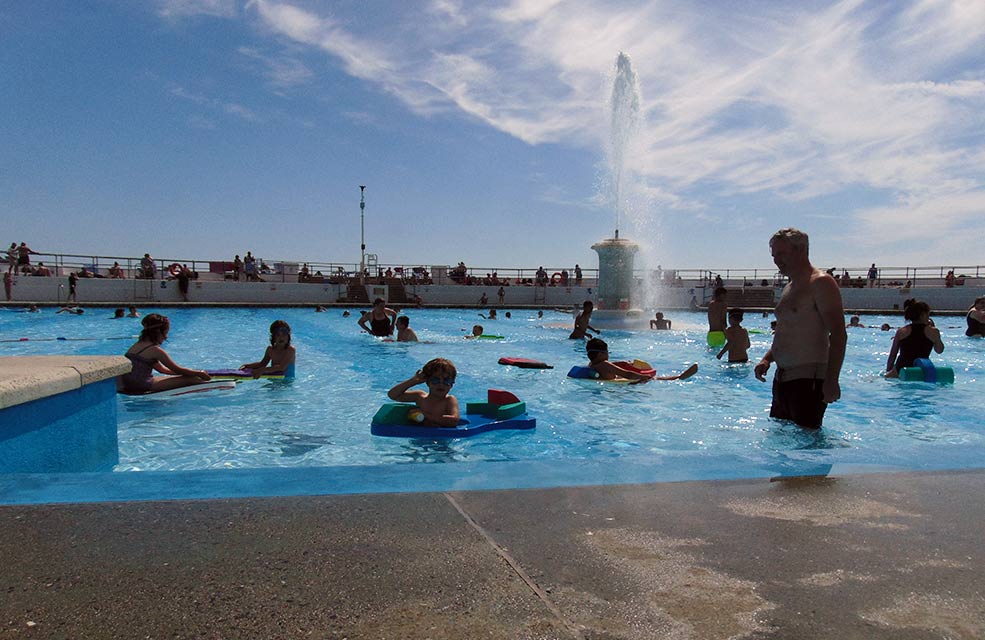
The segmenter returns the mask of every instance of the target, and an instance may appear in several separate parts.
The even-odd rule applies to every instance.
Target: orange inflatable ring
[[[561,276],[561,272],[556,272],[551,276],[550,281],[551,285],[556,285]]]
[[[178,263],[172,263],[168,268],[168,272],[171,276],[176,277],[180,274],[182,270],[182,266]]]

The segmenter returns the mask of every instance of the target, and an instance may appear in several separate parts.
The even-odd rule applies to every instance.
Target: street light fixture
[[[365,201],[364,195],[365,185],[360,185],[361,195],[360,203],[361,231],[361,254],[359,280],[360,284],[365,284],[364,280],[365,276],[365,261],[366,251],[364,225]]]

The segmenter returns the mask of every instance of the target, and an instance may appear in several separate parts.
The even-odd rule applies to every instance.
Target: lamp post
[[[359,281],[361,284],[365,284],[365,249],[366,251],[364,227],[365,200],[364,195],[365,185],[360,185],[361,194],[360,205],[361,215],[361,251],[360,272]]]

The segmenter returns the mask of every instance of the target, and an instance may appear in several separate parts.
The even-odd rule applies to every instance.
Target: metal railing
[[[546,279],[533,267],[477,267],[423,264],[377,263],[360,275],[358,263],[310,261],[270,260],[256,257],[256,280],[280,282],[327,282],[341,284],[384,281],[414,284],[454,284],[487,286],[522,285],[573,286],[596,286],[598,269],[584,268],[580,284],[572,266],[545,267]],[[152,271],[143,269],[142,259],[130,256],[90,255],[40,252],[32,255],[32,269],[43,263],[53,276],[67,276],[69,272],[86,270],[96,277],[112,277],[109,270],[116,264],[125,278],[162,279],[173,278],[179,269],[186,266],[195,274],[223,280],[238,278],[232,261],[177,258],[154,259]],[[664,286],[707,287],[716,286],[718,276],[724,286],[780,286],[786,281],[774,267],[763,268],[683,269],[638,269],[633,273],[639,282]],[[878,267],[878,275],[871,284],[876,287],[961,286],[969,281],[974,285],[985,285],[985,265],[936,265]],[[844,286],[869,287],[868,267],[836,267],[832,272]],[[248,281],[245,269],[238,272],[239,281]]]

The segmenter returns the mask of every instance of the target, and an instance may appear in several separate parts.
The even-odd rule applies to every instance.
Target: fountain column
[[[617,238],[603,239],[591,247],[599,255],[599,266],[596,298],[598,310],[619,310],[624,311],[634,308],[632,294],[634,287],[633,271],[635,255],[640,246],[630,240]]]

